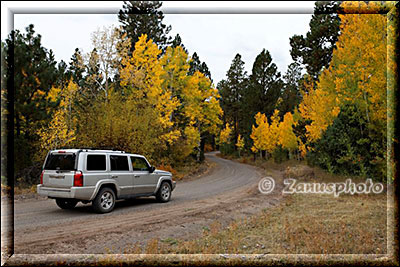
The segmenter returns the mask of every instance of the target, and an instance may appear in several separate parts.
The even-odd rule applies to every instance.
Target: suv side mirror
[[[152,173],[154,172],[156,168],[153,166],[152,165],[149,169],[149,172]]]

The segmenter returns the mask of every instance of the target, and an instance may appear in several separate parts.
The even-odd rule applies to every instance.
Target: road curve
[[[14,207],[15,253],[32,253],[33,248],[54,245],[56,240],[64,240],[70,242],[80,237],[92,237],[100,232],[105,234],[110,232],[121,231],[129,224],[130,229],[136,226],[139,230],[143,225],[160,223],[167,218],[175,217],[175,223],[183,223],[183,219],[178,218],[188,217],[186,213],[189,209],[198,212],[206,212],[206,208],[217,207],[222,203],[235,202],[244,188],[256,185],[262,176],[261,172],[257,168],[217,157],[214,152],[205,154],[208,160],[215,163],[214,167],[206,174],[194,180],[178,182],[176,188],[173,192],[171,201],[167,203],[157,203],[153,197],[117,202],[113,212],[106,214],[94,214],[90,205],[79,204],[74,210],[62,210],[57,207],[54,200],[49,199],[43,200],[28,200],[15,202]]]

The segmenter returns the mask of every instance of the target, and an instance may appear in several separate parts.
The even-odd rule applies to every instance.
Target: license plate
[[[63,175],[49,175],[49,178],[56,179],[64,179],[65,176]]]

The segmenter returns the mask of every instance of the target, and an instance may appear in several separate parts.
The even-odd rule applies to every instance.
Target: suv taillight
[[[83,175],[81,171],[77,171],[74,175],[74,186],[78,186],[81,187],[83,186]]]
[[[44,170],[43,170],[40,176],[40,184],[43,184],[43,180]]]

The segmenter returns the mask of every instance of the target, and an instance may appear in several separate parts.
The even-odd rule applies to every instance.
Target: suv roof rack
[[[125,151],[113,148],[105,147],[91,147],[89,148],[81,148],[80,151],[98,150],[109,151],[113,151],[117,152],[126,153]]]

